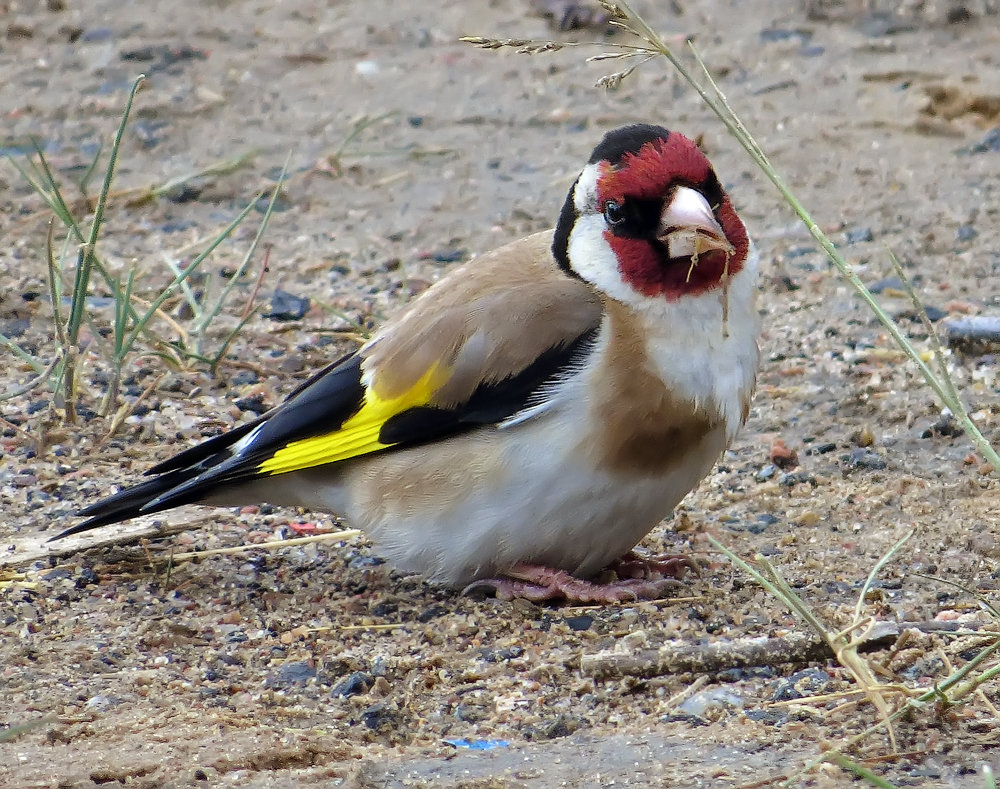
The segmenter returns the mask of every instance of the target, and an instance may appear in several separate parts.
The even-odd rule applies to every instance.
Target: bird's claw
[[[666,589],[678,587],[679,582],[673,578],[628,577],[605,583],[600,583],[577,578],[565,571],[541,566],[520,564],[513,567],[502,577],[477,580],[463,590],[463,595],[491,589],[499,600],[509,600],[520,598],[535,602],[562,600],[569,602],[605,604],[647,599],[658,599]]]
[[[630,550],[609,565],[608,570],[613,571],[620,579],[655,579],[668,578],[680,580],[689,569],[698,576],[700,567],[689,556],[665,554],[645,556]]]

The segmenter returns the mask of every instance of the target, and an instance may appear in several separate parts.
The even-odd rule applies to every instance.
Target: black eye
[[[624,222],[626,218],[624,209],[622,205],[615,201],[610,200],[605,203],[604,212],[604,216],[609,225],[613,226],[617,226]]]

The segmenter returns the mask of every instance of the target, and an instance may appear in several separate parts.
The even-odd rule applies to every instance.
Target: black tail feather
[[[234,444],[245,436],[264,421],[265,417],[260,417],[214,437],[210,438],[171,457],[148,469],[143,474],[147,476],[161,475],[171,471],[182,470],[197,465],[214,456],[228,457],[226,451]]]
[[[145,509],[143,507],[171,489],[183,483],[189,478],[197,475],[201,471],[192,469],[172,472],[125,489],[115,494],[79,511],[77,515],[90,517],[85,521],[61,532],[47,541],[55,540],[141,515],[147,515],[167,509],[175,505],[171,504]]]

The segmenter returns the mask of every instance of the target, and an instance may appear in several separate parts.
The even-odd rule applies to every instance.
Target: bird
[[[184,505],[240,506],[263,502],[333,513],[364,532],[393,567],[457,589],[480,589],[505,599],[611,602],[658,596],[690,563],[682,557],[644,557],[632,551],[708,473],[748,417],[759,359],[759,318],[755,304],[758,252],[707,157],[692,139],[658,125],[635,123],[606,132],[573,182],[553,228],[511,242],[454,268],[383,325],[365,344],[319,371],[261,417],[204,441],[147,470],[148,478],[77,512],[89,518],[52,539]]]

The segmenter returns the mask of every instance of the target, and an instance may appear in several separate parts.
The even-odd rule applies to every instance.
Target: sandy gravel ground
[[[744,557],[762,552],[832,627],[849,623],[865,575],[897,539],[915,533],[868,594],[864,612],[898,628],[918,624],[908,641],[882,640],[868,656],[886,684],[925,689],[974,656],[997,625],[970,592],[996,600],[999,558],[997,485],[869,313],[834,275],[804,229],[689,88],[655,62],[610,94],[590,87],[604,71],[574,50],[533,57],[479,51],[455,42],[461,34],[591,41],[603,31],[558,32],[524,0],[465,3],[180,0],[138,3],[0,1],[0,150],[20,158],[35,135],[59,176],[71,183],[113,133],[133,77],[148,74],[124,142],[116,190],[141,189],[245,153],[253,157],[231,173],[203,177],[153,200],[114,199],[99,250],[115,273],[138,263],[140,296],[171,278],[166,261],[187,261],[260,190],[272,186],[287,155],[291,174],[265,240],[272,246],[260,304],[213,378],[201,364],[172,370],[150,354],[132,356],[125,372],[126,403],[154,385],[115,437],[94,413],[107,381],[108,362],[87,333],[78,426],[61,425],[44,388],[0,403],[0,726],[0,785],[15,787],[164,786],[758,786],[789,774],[879,719],[847,673],[830,660],[805,653],[786,663],[609,677],[593,670],[595,655],[650,656],[665,646],[701,646],[808,632],[705,540],[711,533]],[[281,399],[302,377],[351,345],[343,318],[371,327],[460,261],[520,235],[550,226],[577,170],[602,132],[631,119],[660,122],[703,140],[762,251],[763,369],[749,424],[714,472],[643,547],[693,555],[704,569],[675,599],[623,606],[559,608],[464,598],[386,569],[360,538],[166,564],[169,554],[341,528],[326,517],[266,508],[171,513],[167,538],[23,561],[29,541],[72,523],[71,512],[166,456]],[[936,320],[997,313],[1000,291],[1000,19],[987,4],[707,1],[636,4],[661,31],[695,36],[720,85],[799,195],[922,348],[928,346],[886,258],[893,248]],[[849,755],[897,786],[986,786],[978,771],[997,758],[996,684],[956,708],[929,707],[895,724],[896,751],[881,733],[869,737]],[[54,348],[44,262],[46,211],[12,166],[0,160],[0,331],[47,360]],[[950,356],[954,376],[988,436],[998,436],[997,355],[987,350]],[[239,262],[261,216],[257,211],[207,265],[197,287],[213,293]],[[247,300],[260,263],[203,341],[214,352]],[[0,392],[15,390],[33,377],[27,366],[0,349]],[[794,779],[795,785],[842,786],[851,777],[831,764]],[[776,437],[797,453],[798,466],[776,469],[769,454]],[[280,289],[304,315],[266,318]],[[189,318],[176,300],[167,306],[182,328]],[[99,287],[90,307],[107,310]]]

